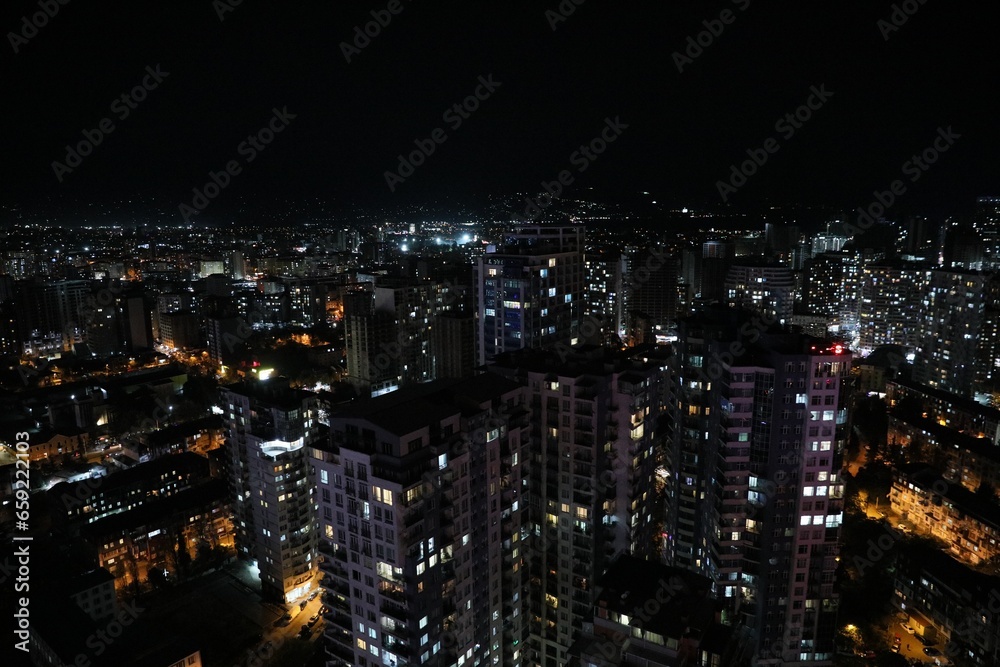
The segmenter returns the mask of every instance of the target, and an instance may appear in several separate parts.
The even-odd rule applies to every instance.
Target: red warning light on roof
[[[833,349],[834,353],[838,355],[842,354],[843,352],[843,346],[839,344],[838,344],[833,347]]]

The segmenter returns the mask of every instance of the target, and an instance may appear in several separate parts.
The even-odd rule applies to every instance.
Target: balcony
[[[405,603],[406,599],[405,591],[402,588],[395,585],[386,583],[383,579],[379,584],[379,592],[387,598],[401,603]]]
[[[408,621],[408,616],[406,605],[387,598],[383,598],[379,606],[380,611],[405,625]]]
[[[326,651],[335,665],[343,665],[346,667],[353,667],[355,661],[354,652],[349,650],[336,642],[328,642],[326,645]]]

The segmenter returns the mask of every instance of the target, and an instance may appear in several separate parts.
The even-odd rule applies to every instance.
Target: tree
[[[996,502],[996,489],[989,481],[983,480],[976,489],[976,495],[985,500],[992,502]]]
[[[141,594],[142,590],[139,574],[138,561],[130,548],[124,558],[124,568],[129,578],[133,588],[133,594],[136,598]]]
[[[151,567],[147,573],[147,580],[153,589],[158,589],[162,588],[167,584],[166,573],[163,569],[157,567]]]

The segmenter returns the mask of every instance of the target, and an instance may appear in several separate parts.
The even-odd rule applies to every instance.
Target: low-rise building
[[[989,576],[962,565],[945,553],[932,549],[911,551],[901,550],[894,569],[894,605],[908,616],[908,622],[920,636],[937,642],[945,656],[954,662],[959,658],[965,664],[988,667],[1000,664],[1000,587],[1000,578]]]
[[[915,464],[896,469],[893,475],[893,483],[889,493],[892,510],[914,526],[915,530],[930,535],[947,543],[950,551],[955,557],[971,565],[977,565],[1000,554],[1000,508],[993,501],[984,498],[958,484],[948,482],[930,466]]]
[[[70,583],[68,592],[73,601],[94,621],[104,619],[114,615],[118,612],[118,607],[113,575],[107,570],[101,567],[73,579]]]
[[[734,629],[721,623],[721,607],[711,595],[711,579],[686,570],[624,555],[616,560],[600,580],[592,625],[570,649],[569,667],[703,667],[741,664],[737,643],[732,641]]]

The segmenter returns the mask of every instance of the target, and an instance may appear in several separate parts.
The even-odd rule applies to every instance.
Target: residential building
[[[531,550],[530,565],[533,580],[531,648],[534,664],[549,667],[565,664],[570,647],[592,620],[595,583],[616,555],[626,553],[642,558],[656,558],[662,544],[663,506],[656,481],[666,474],[660,469],[663,434],[660,430],[661,401],[669,378],[667,364],[654,345],[621,351],[595,347],[549,351],[527,350],[500,355],[488,370],[524,384],[530,395],[533,454],[531,461],[531,523],[539,546]]]
[[[528,475],[531,459],[527,395],[521,384],[488,374],[458,381],[439,381],[412,387],[357,403],[330,417],[331,442],[312,449],[320,500],[321,567],[328,608],[325,640],[328,664],[352,667],[421,665],[488,664],[518,666],[531,664],[528,640],[533,615],[529,611],[529,564],[536,535],[529,518]]]
[[[319,421],[319,402],[315,394],[290,388],[279,379],[269,381],[249,382],[225,387],[221,390],[224,415],[226,421],[230,487],[233,499],[237,553],[242,558],[254,561],[259,570],[264,598],[274,601],[289,603],[298,601],[312,590],[317,569],[317,539],[314,492],[308,450],[323,438]]]
[[[584,228],[579,226],[553,226],[539,225],[522,227],[507,237],[500,248],[491,246],[485,255],[478,257],[474,272],[476,288],[475,307],[479,323],[477,346],[478,363],[482,364],[504,352],[524,348],[542,348],[560,344],[574,344],[578,342],[586,298],[585,270],[583,252]]]
[[[678,389],[675,442],[668,456],[667,562],[705,574],[713,581],[713,591],[725,605],[722,621],[733,624],[761,665],[832,665],[836,627],[837,595],[833,586],[843,505],[841,454],[847,431],[845,395],[851,356],[841,344],[760,326],[746,313],[716,309],[703,311],[681,322],[677,347]]]

